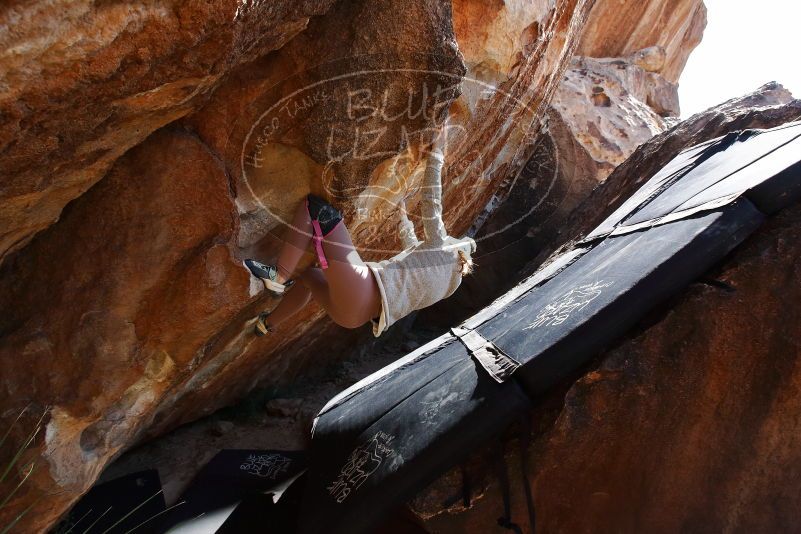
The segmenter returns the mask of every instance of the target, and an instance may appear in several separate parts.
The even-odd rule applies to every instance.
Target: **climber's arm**
[[[421,195],[421,212],[426,242],[435,244],[442,243],[448,235],[442,219],[442,194],[441,173],[444,162],[444,154],[438,143],[434,143],[427,157],[426,168],[424,174]]]
[[[404,250],[411,248],[419,244],[415,231],[414,225],[408,217],[405,200],[400,201],[400,211],[399,232],[402,244]]]

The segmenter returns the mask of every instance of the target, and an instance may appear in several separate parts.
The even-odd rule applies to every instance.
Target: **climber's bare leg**
[[[311,267],[305,271],[301,277],[301,281],[310,292],[315,301],[322,307],[327,310],[330,306],[329,291],[329,286],[322,269],[315,267]]]
[[[293,315],[305,306],[311,298],[312,294],[311,290],[302,283],[302,276],[295,285],[287,291],[277,306],[270,313],[269,318],[265,321],[273,327],[277,326]]]
[[[271,312],[267,321],[273,327],[277,326],[306,306],[312,297],[325,309],[329,308],[328,284],[320,269],[310,268],[297,278],[298,283],[289,289],[276,308]]]
[[[323,239],[323,247],[328,263],[328,269],[322,271],[328,284],[329,305],[325,307],[329,315],[337,324],[349,328],[359,327],[381,313],[381,299],[377,284],[371,272],[359,255],[344,224],[340,223]]]
[[[349,328],[358,327],[380,314],[380,295],[371,272],[363,263],[355,250],[348,252],[341,245],[345,244],[342,240],[347,233],[344,224],[340,224],[329,236],[336,233],[338,237],[337,245],[329,245],[333,249],[337,249],[345,254],[336,259],[337,251],[328,249],[324,243],[324,247],[329,264],[329,269],[310,268],[297,278],[297,284],[289,289],[267,320],[270,326],[276,327],[303,308],[312,297],[336,323]],[[342,233],[336,231],[342,227]]]
[[[309,252],[312,241],[313,230],[307,206],[305,201],[301,201],[295,211],[291,225],[286,228],[283,238],[283,245],[276,264],[278,271],[278,282],[282,284],[292,277],[292,275],[303,256]]]
[[[376,281],[356,250],[344,222],[340,222],[323,240],[322,245],[328,264],[327,270],[309,269],[300,277],[303,289],[299,287],[289,290],[282,301],[272,312],[267,322],[272,326],[276,326],[295,313],[308,302],[308,291],[336,323],[349,328],[358,327],[380,314],[381,302]],[[302,201],[296,210],[291,227],[286,229],[284,245],[277,261],[279,283],[290,278],[304,254],[310,251],[313,231],[306,203]]]

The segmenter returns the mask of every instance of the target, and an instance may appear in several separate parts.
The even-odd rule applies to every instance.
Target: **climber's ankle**
[[[258,317],[256,323],[254,327],[255,333],[259,336],[264,336],[273,332],[273,328],[271,324],[267,323],[266,321],[270,314],[270,312],[261,312]]]
[[[277,274],[276,278],[279,283],[284,284],[291,278],[291,272],[289,272],[279,264],[276,264],[277,270]]]

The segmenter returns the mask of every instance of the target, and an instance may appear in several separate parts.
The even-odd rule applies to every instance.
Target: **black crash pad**
[[[135,528],[137,532],[156,532],[155,526],[166,508],[160,481],[157,470],[147,470],[126,475],[95,486],[84,495],[73,507],[67,516],[51,531],[57,534],[91,532],[126,532]]]
[[[654,306],[677,292],[708,270],[760,225],[764,217],[748,200],[741,199],[720,209],[651,228],[645,231],[612,236],[599,243],[545,284],[532,290],[485,322],[474,327],[478,333],[519,364],[514,376],[532,396],[542,395],[558,381],[623,334]],[[468,328],[474,325],[468,320]]]
[[[203,467],[180,497],[177,505],[166,514],[160,525],[160,530],[165,531],[179,524],[183,525],[200,516],[211,516],[213,520],[194,521],[193,528],[183,527],[181,532],[215,532],[216,527],[209,529],[208,524],[219,525],[229,517],[239,506],[240,501],[245,503],[241,508],[249,509],[254,508],[253,502],[272,499],[267,495],[270,491],[282,489],[282,484],[299,475],[306,467],[306,453],[302,451],[262,450],[222,450]],[[237,517],[247,514],[241,509],[233,515]]]
[[[799,199],[801,187],[801,122],[769,130],[736,132],[681,152],[586,238],[457,328],[341,393],[327,404],[316,418],[310,462],[301,509],[315,511],[299,517],[299,532],[366,532],[383,514],[409,498],[479,444],[490,439],[528,408],[530,403],[623,334],[649,310],[702,275],[757,228],[767,215]]]
[[[439,340],[422,347],[383,373],[375,375],[334,399],[326,406],[316,420],[310,466],[302,508],[315,511],[300,517],[299,532],[363,532],[376,523],[386,512],[409,499],[438,474],[456,463],[476,447],[530,409],[529,401],[515,382],[500,384],[487,375],[469,356],[462,344],[453,340]]]
[[[588,241],[608,235],[621,226],[633,226],[670,215],[697,209],[705,205],[729,202],[735,197],[744,196],[765,214],[771,214],[801,199],[801,121],[766,130],[748,130],[730,133],[717,139],[683,151],[655,175],[584,239]]]

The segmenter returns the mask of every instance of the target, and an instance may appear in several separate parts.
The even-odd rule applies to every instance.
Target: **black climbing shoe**
[[[258,317],[254,329],[257,336],[261,337],[273,332],[272,327],[268,324],[266,322],[267,317],[269,316],[269,312],[261,312]]]
[[[282,295],[288,287],[292,285],[293,281],[289,280],[282,284],[277,281],[278,271],[276,267],[272,265],[267,265],[252,259],[246,259],[244,263],[251,273],[262,280],[267,290],[276,295]]]

